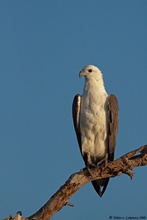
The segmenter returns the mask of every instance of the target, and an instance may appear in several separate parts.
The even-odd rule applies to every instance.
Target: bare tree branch
[[[134,174],[132,170],[134,168],[139,166],[143,166],[147,165],[147,145],[145,145],[136,150],[134,150],[126,154],[114,161],[98,167],[90,168],[85,168],[76,173],[72,174],[62,187],[61,186],[57,192],[49,199],[47,203],[34,214],[27,218],[23,218],[22,216],[18,215],[18,213],[22,213],[21,212],[17,212],[17,214],[13,219],[10,215],[7,219],[24,220],[47,220],[51,219],[52,216],[64,206],[67,205],[73,206],[74,205],[68,202],[68,201],[71,196],[80,188],[87,183],[97,179],[105,178],[109,177],[113,177],[121,175],[121,173],[124,173],[128,175],[132,178],[133,178]]]

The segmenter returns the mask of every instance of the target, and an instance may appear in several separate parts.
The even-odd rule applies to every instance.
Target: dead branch
[[[124,155],[116,160],[112,162],[110,162],[105,165],[93,168],[85,168],[76,173],[72,174],[62,187],[61,186],[57,192],[50,198],[46,204],[42,207],[34,214],[29,217],[25,218],[22,217],[22,213],[18,211],[16,215],[13,219],[10,215],[7,219],[12,220],[47,220],[51,219],[52,216],[64,206],[67,205],[73,206],[74,205],[68,202],[68,201],[71,196],[79,189],[84,185],[87,183],[92,181],[96,179],[119,176],[122,173],[129,175],[132,179],[134,175],[132,169],[139,166],[143,166],[147,165],[147,145],[145,145]]]

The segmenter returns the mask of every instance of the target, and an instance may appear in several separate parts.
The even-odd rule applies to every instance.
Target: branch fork
[[[145,145],[124,155],[112,162],[108,162],[108,163],[102,166],[98,167],[86,168],[82,169],[78,172],[71,175],[64,185],[60,187],[58,191],[50,198],[46,204],[42,207],[34,214],[29,217],[26,218],[22,217],[21,212],[17,212],[15,217],[10,216],[5,219],[6,220],[47,220],[51,219],[51,217],[65,205],[74,206],[74,205],[69,202],[68,201],[74,193],[84,185],[94,180],[103,178],[119,176],[123,173],[129,175],[131,179],[135,176],[134,175],[133,168],[140,166],[144,166],[147,165],[147,145]]]

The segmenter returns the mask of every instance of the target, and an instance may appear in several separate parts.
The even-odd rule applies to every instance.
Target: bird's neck
[[[85,79],[85,83],[84,90],[86,92],[89,90],[95,90],[92,92],[99,92],[102,93],[100,92],[104,93],[102,92],[106,93],[103,80],[102,78],[100,79],[91,78],[89,79]]]

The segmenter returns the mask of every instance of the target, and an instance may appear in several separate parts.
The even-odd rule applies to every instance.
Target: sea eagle
[[[116,96],[112,94],[108,95],[105,89],[104,84],[103,77],[101,71],[97,67],[92,65],[88,65],[80,71],[79,76],[85,76],[85,83],[83,93],[82,95],[77,94],[74,98],[72,106],[72,113],[75,131],[82,156],[87,167],[95,166],[99,166],[99,164],[107,163],[109,161],[113,161],[115,149],[117,132],[118,132],[118,102]],[[105,191],[109,181],[109,178],[106,178],[98,180],[92,181],[93,186],[97,193],[101,197]]]

